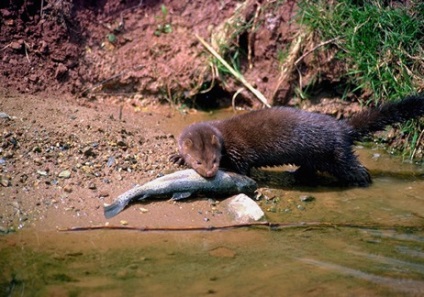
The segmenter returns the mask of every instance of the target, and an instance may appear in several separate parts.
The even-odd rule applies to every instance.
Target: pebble
[[[24,44],[23,40],[18,40],[20,41],[15,41],[10,43],[10,48],[12,48],[14,50],[18,51],[22,49]]]
[[[5,177],[0,175],[0,182],[1,186],[5,187],[9,187],[11,186],[11,182],[9,178]]]
[[[251,220],[256,221],[262,219],[265,215],[261,208],[258,206],[259,205],[245,194],[240,194],[232,198],[231,197],[227,206],[228,207],[228,211],[234,215],[236,220],[241,223],[245,223],[251,221]]]
[[[97,189],[96,184],[94,183],[90,183],[88,186],[89,189],[93,190]]]
[[[99,194],[99,198],[102,198],[110,196],[109,195],[109,193],[105,191],[101,191]]]
[[[37,170],[37,174],[41,176],[48,176],[48,175],[47,171],[43,170]]]
[[[69,185],[65,185],[63,188],[64,191],[68,193],[72,192],[72,187]]]
[[[116,160],[115,157],[111,156],[108,158],[107,165],[108,167],[112,167],[115,163]]]
[[[4,112],[0,112],[0,118],[8,119],[12,119],[11,118],[8,114]]]
[[[311,202],[315,200],[315,197],[314,197],[310,195],[303,195],[299,197],[300,201],[305,202]]]
[[[66,178],[66,179],[70,177],[71,176],[71,172],[68,170],[63,170],[65,171],[61,171],[58,176],[61,178]]]

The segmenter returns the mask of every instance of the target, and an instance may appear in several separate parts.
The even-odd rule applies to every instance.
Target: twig
[[[416,143],[416,145],[414,149],[412,154],[411,155],[410,160],[412,161],[416,153],[417,149],[419,146],[424,133],[424,130],[422,130],[420,134]]]
[[[119,110],[119,121],[122,121],[123,107],[123,105],[120,105]]]
[[[133,67],[131,68],[133,69],[125,69],[117,74],[110,77],[98,83],[91,87],[85,89],[79,93],[79,95],[84,94],[86,94],[92,91],[97,88],[102,86],[108,82],[120,77],[125,74],[131,70],[136,71],[141,69],[145,66],[143,65],[137,65]]]
[[[297,59],[294,63],[296,65],[303,59],[308,55],[313,52],[320,47],[324,46],[325,45],[333,42],[342,37],[339,36],[337,37],[336,37],[321,43],[317,45],[307,52],[305,53]]]
[[[29,46],[25,41],[24,43],[24,47],[25,53],[28,63],[31,63],[28,53],[27,48],[29,48]]]
[[[202,94],[207,93],[212,90],[213,86],[214,88],[216,74],[215,67],[211,61],[210,65],[212,74],[212,80],[208,89],[201,91],[199,92]]]
[[[255,13],[251,31],[249,35],[248,33],[248,57],[247,55],[248,61],[249,69],[253,69],[252,56],[253,53],[252,48],[253,37],[258,20],[260,12],[262,8],[262,6],[258,3],[257,2],[257,7]]]
[[[162,231],[166,232],[187,231],[213,231],[234,229],[252,227],[266,227],[272,230],[293,229],[309,229],[313,227],[318,228],[342,228],[365,229],[387,230],[400,229],[398,228],[413,229],[419,231],[424,230],[424,226],[389,226],[365,224],[341,223],[315,222],[287,223],[257,222],[252,223],[236,224],[232,224],[220,226],[208,226],[204,227],[200,226],[174,227],[144,227],[122,226],[105,225],[97,226],[82,226],[66,228],[58,228],[58,232],[84,231],[99,230],[128,230],[144,232]]]
[[[242,88],[239,88],[234,94],[232,97],[232,106],[234,113],[235,111],[235,100],[238,95],[239,94],[246,89]]]
[[[8,44],[3,47],[0,51],[2,51],[11,46],[12,42]]]
[[[291,44],[288,56],[280,68],[280,74],[277,82],[273,92],[271,96],[272,101],[274,102],[278,92],[282,84],[290,78],[293,68],[297,65],[293,61],[299,54],[302,45],[304,40],[306,39],[307,35],[306,33],[302,31],[297,36],[295,41]]]
[[[89,88],[87,88],[81,92],[81,94],[85,94],[90,92],[97,88],[102,86],[108,82],[113,80],[117,78],[122,76],[124,74],[128,72],[128,69],[125,69],[119,73],[108,78],[100,82]]]
[[[40,14],[40,20],[44,19],[43,18],[43,14],[44,0],[41,1]]]
[[[256,89],[249,83],[246,80],[243,76],[232,68],[215,50],[204,40],[199,36],[196,33],[196,37],[209,52],[214,56],[229,70],[232,75],[242,83],[260,100],[266,107],[270,107],[265,97],[261,92]]]

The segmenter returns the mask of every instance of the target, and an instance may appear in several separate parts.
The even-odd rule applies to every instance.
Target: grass
[[[409,5],[401,5],[394,7],[383,5],[383,1],[372,0],[366,1],[347,0],[343,1],[303,0],[300,4],[299,22],[314,32],[322,42],[336,38],[330,46],[336,46],[338,50],[336,57],[346,65],[344,76],[346,83],[344,93],[354,92],[370,95],[364,104],[378,104],[383,100],[397,100],[409,94],[424,91],[424,3],[419,0],[411,1]],[[408,154],[412,158],[415,153],[422,127],[419,121],[410,121],[401,126],[401,130],[407,140],[407,144],[401,150],[404,155]]]
[[[171,23],[167,21],[168,11],[167,7],[163,4],[161,6],[161,13],[160,15],[156,17],[156,19],[158,23],[155,32],[154,30],[154,35],[158,37],[162,34],[165,34],[172,33],[172,27]]]
[[[378,103],[380,99],[397,99],[411,93],[424,90],[424,60],[423,56],[424,34],[424,3],[417,1],[413,2],[409,7],[403,5],[396,8],[381,5],[381,1],[358,1],[350,0],[335,2],[331,6],[328,1],[318,0],[305,0],[300,3],[300,23],[308,27],[318,34],[321,40],[327,40],[338,38],[334,43],[339,49],[337,58],[346,63],[346,80],[356,88],[348,91],[359,91],[372,94],[368,102]]]

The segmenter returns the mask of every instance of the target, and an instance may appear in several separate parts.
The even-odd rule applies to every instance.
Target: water
[[[2,282],[0,286],[3,296],[201,296],[207,295],[220,296],[395,296],[403,295],[420,296],[424,293],[424,270],[423,247],[424,235],[423,231],[402,230],[396,231],[347,228],[306,228],[302,229],[277,231],[244,229],[221,232],[204,232],[150,233],[98,231],[77,233],[44,233],[27,231],[2,238],[1,263]]]
[[[164,232],[113,231],[109,230],[78,232],[40,231],[29,228],[12,234],[0,236],[0,296],[238,296],[424,296],[424,180],[422,167],[402,163],[399,158],[392,158],[383,152],[379,158],[375,158],[376,151],[358,148],[360,159],[372,172],[374,183],[368,188],[343,189],[332,187],[300,188],[273,188],[263,190],[269,197],[259,202],[267,214],[269,221],[297,224],[297,228],[274,230],[264,227],[236,229],[226,231]],[[310,202],[301,202],[302,195],[314,197]]]

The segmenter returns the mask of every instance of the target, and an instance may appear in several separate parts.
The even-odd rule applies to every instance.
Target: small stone
[[[66,178],[64,179],[70,178],[71,174],[72,173],[68,170],[63,170],[65,171],[61,171],[58,176],[61,178]]]
[[[147,213],[149,210],[145,208],[141,207],[138,209],[143,213]]]
[[[37,174],[41,176],[48,176],[48,175],[47,171],[43,170],[37,170]]]
[[[108,167],[112,167],[115,163],[115,158],[114,156],[110,156],[108,159],[107,164]]]
[[[128,225],[128,221],[124,220],[122,220],[121,219],[120,224],[124,226]]]
[[[105,191],[101,191],[99,194],[100,199],[101,198],[108,197],[109,195],[109,193]]]
[[[374,153],[372,157],[372,159],[376,160],[380,158],[382,156],[378,153]]]
[[[87,157],[91,157],[89,156],[95,157],[96,155],[94,151],[93,152],[93,147],[87,147],[83,150],[83,154]]]
[[[88,186],[89,189],[93,190],[97,189],[96,184],[94,183],[90,183]]]
[[[301,205],[297,205],[297,208],[302,211],[305,210],[305,207]]]
[[[5,187],[9,187],[11,186],[11,182],[9,178],[5,177],[0,175],[0,182],[1,186]]]
[[[10,43],[10,48],[12,48],[14,50],[18,51],[22,49],[23,48],[23,44],[24,44],[23,40],[18,40],[20,41],[15,41]]]
[[[272,206],[268,208],[265,210],[269,212],[276,213],[277,212],[277,208],[274,206]]]
[[[305,202],[311,202],[315,200],[315,197],[314,197],[310,195],[303,195],[299,197],[300,201]]]
[[[68,193],[71,193],[73,189],[72,188],[70,185],[65,185],[63,188],[64,191]]]
[[[1,118],[5,119],[10,120],[11,118],[8,114],[4,112],[0,112],[0,118]]]

